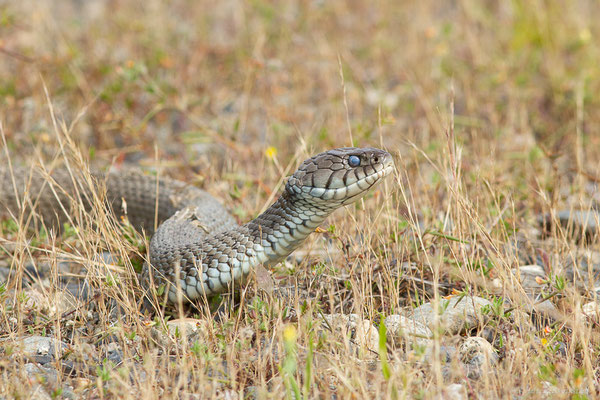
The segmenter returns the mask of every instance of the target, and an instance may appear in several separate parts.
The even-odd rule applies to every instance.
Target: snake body
[[[339,207],[355,202],[393,170],[394,165],[391,155],[383,150],[372,148],[340,148],[318,154],[304,161],[286,183],[284,191],[268,209],[253,220],[240,227],[220,202],[205,191],[175,180],[163,179],[139,174],[93,174],[94,181],[105,182],[107,203],[117,215],[125,214],[133,225],[151,232],[154,225],[159,225],[150,242],[150,262],[145,268],[143,282],[148,286],[165,285],[169,302],[186,302],[227,291],[236,283],[241,283],[257,265],[272,265],[282,260],[300,245],[311,232]],[[45,175],[28,169],[0,169],[0,205],[14,217],[26,209],[35,210],[44,221],[62,222],[68,219],[73,197],[78,196],[87,209],[93,202],[96,184],[86,185],[76,174],[62,170]]]

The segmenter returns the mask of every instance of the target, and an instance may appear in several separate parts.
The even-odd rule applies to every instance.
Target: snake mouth
[[[382,177],[380,179],[392,174],[395,169],[395,165],[392,159],[390,157],[390,161],[388,164],[384,165],[384,173]]]
[[[363,178],[348,186],[347,198],[343,200],[343,204],[346,205],[352,203],[372,190],[374,186],[383,180],[386,176],[391,175],[394,170],[394,164],[390,155],[389,161],[385,163],[382,169],[371,174]],[[335,200],[336,196],[333,197]]]
[[[318,155],[306,160],[290,178],[286,184],[286,189],[290,194],[301,197],[321,210],[332,209],[351,203],[363,196],[375,185],[394,171],[394,162],[391,154],[383,150],[372,148],[339,148]]]

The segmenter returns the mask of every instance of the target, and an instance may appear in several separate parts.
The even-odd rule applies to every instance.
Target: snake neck
[[[244,225],[243,228],[248,230],[256,252],[257,261],[269,266],[281,261],[297,248],[326,218],[332,212],[337,208],[331,204],[318,207],[304,199],[284,191],[282,195],[264,212],[255,219]]]

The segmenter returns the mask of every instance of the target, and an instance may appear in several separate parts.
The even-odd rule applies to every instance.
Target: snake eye
[[[352,155],[348,158],[348,164],[352,167],[358,167],[360,164],[360,159],[358,156]]]

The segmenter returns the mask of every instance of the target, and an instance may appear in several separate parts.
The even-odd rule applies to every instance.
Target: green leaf
[[[391,371],[387,356],[387,349],[386,345],[387,341],[387,329],[384,323],[384,318],[382,318],[379,327],[379,344],[378,342],[380,361],[383,375],[386,380],[389,380],[391,376]]]

